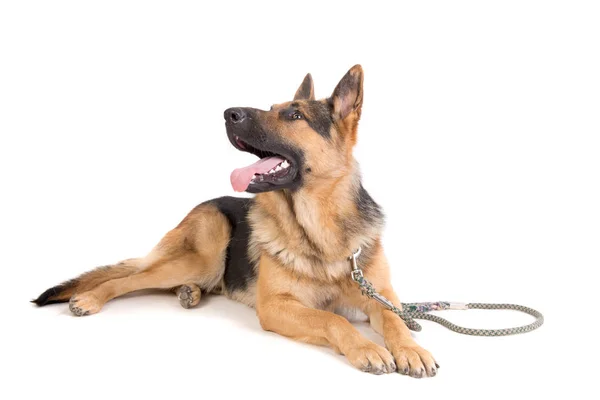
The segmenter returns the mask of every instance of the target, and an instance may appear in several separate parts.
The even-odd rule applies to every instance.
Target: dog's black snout
[[[224,116],[227,121],[233,123],[239,123],[243,121],[246,117],[246,114],[243,109],[239,108],[229,108],[231,109],[227,109],[224,113]]]

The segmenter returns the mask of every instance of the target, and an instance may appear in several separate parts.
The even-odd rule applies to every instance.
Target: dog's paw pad
[[[182,307],[187,309],[195,306],[200,302],[201,292],[199,287],[193,284],[189,284],[187,285],[182,285],[177,291],[177,295],[180,303]]]

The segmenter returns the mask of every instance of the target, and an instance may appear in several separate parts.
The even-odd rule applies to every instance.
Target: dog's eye
[[[289,116],[290,119],[296,120],[303,119],[303,115],[298,111],[293,111]]]

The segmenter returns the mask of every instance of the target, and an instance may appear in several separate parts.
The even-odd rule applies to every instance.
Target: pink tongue
[[[243,168],[235,169],[231,174],[230,179],[233,189],[238,192],[242,192],[246,190],[255,174],[263,174],[275,167],[280,163],[284,161],[284,159],[279,157],[268,157],[259,160],[253,164]]]

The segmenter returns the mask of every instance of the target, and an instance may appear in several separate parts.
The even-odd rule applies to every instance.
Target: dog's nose
[[[239,108],[228,108],[224,113],[224,117],[228,122],[235,123],[239,123],[243,121],[246,117],[246,114],[243,109]]]

